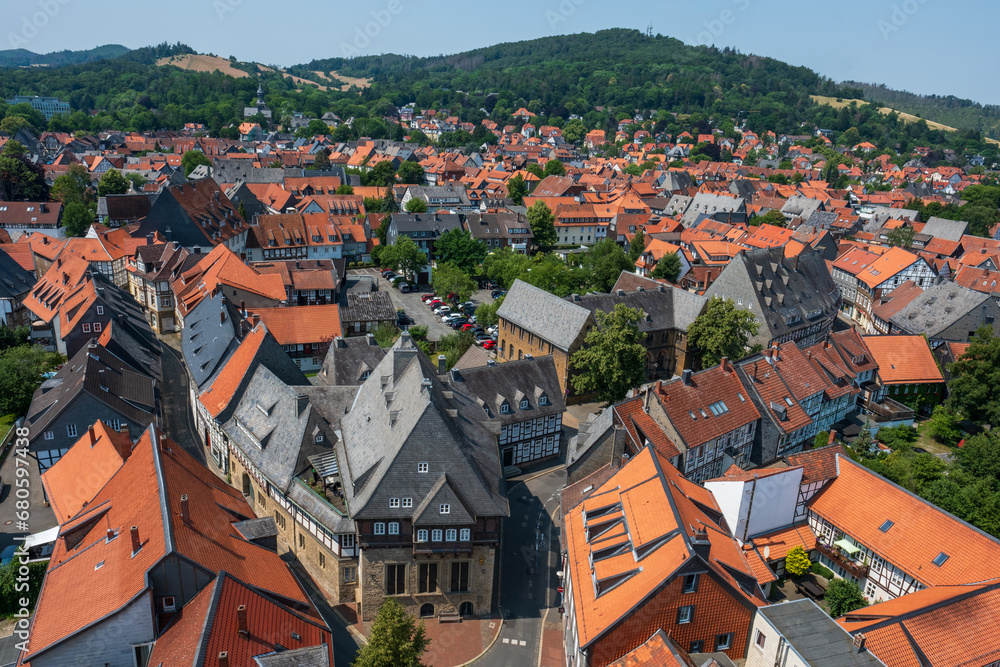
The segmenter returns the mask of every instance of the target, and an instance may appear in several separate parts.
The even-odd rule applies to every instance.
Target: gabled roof
[[[551,355],[536,358],[518,360],[492,366],[487,365],[451,372],[449,385],[456,390],[467,394],[474,399],[481,401],[484,409],[488,409],[488,417],[502,424],[518,423],[526,420],[560,414],[565,410],[565,403],[554,361]],[[501,412],[501,406],[506,401],[510,412]],[[528,400],[527,408],[521,408],[521,400]],[[547,404],[542,405],[539,400],[544,396]]]
[[[513,284],[497,312],[498,317],[533,333],[560,350],[568,351],[579,336],[591,316],[590,311],[573,302],[559,298],[546,291],[517,279]]]
[[[853,636],[863,632],[867,650],[891,667],[923,667],[927,665],[988,665],[1000,660],[1000,580],[994,579],[983,583],[952,586],[936,586],[848,613],[836,621]],[[977,639],[970,642],[956,641],[956,628]]]
[[[808,503],[810,509],[887,561],[897,566],[925,586],[961,584],[986,580],[996,575],[994,561],[1000,550],[1000,541],[887,480],[847,457],[837,455],[839,474],[825,485]],[[948,557],[940,566],[933,562],[943,553]],[[885,531],[880,529],[888,520],[894,524]]]
[[[920,257],[899,247],[893,246],[877,259],[870,263],[868,267],[857,274],[859,282],[873,289],[884,283],[905,269],[917,262],[922,261]]]
[[[688,667],[688,663],[663,630],[659,629],[644,643],[612,663],[607,667]]]
[[[846,456],[846,451],[839,443],[784,456],[788,466],[799,466],[803,467],[802,484],[824,481],[837,477],[837,455]]]
[[[730,594],[726,604],[739,604],[752,609],[765,604],[752,572],[736,542],[705,510],[719,512],[711,494],[689,481],[651,448],[645,447],[606,482],[591,492],[576,507],[566,508],[567,557],[580,646],[586,648],[632,613],[652,594],[675,578],[679,569],[693,559],[708,568]],[[708,554],[705,558],[696,552],[696,540],[707,540]],[[693,490],[695,486],[701,502],[692,501]]]
[[[891,322],[901,330],[916,334],[924,334],[933,339],[944,333],[949,328],[977,308],[983,307],[992,313],[996,311],[996,305],[991,296],[950,282],[943,282],[928,288],[904,306],[891,317]],[[966,332],[960,332],[960,337],[968,336]]]
[[[339,308],[337,304],[296,306],[292,308],[258,308],[252,310],[261,320],[272,334],[279,345],[316,344],[328,343],[341,335]]]
[[[850,635],[837,625],[836,621],[829,616],[825,610],[809,599],[801,599],[781,604],[772,605],[761,609],[757,612],[779,633],[785,644],[798,655],[788,657],[788,661],[818,667],[883,667],[883,663],[868,651],[858,651]],[[896,663],[886,663],[895,667]]]
[[[878,375],[884,384],[904,384],[943,383],[944,379],[931,351],[927,341],[922,335],[891,335],[887,336],[864,336],[863,339],[878,367]]]
[[[664,384],[657,384],[656,394],[665,411],[687,448],[693,448],[756,420],[761,416],[733,369],[729,364],[725,369],[721,366],[716,366],[691,375],[690,384],[686,384],[680,379]],[[726,410],[712,410],[711,406],[722,401]]]

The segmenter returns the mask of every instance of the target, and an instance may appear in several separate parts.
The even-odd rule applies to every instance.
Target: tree
[[[507,181],[507,187],[508,197],[517,205],[522,205],[524,196],[528,194],[527,186],[523,178],[519,173]]]
[[[184,153],[181,160],[181,164],[184,169],[185,177],[188,177],[195,168],[201,165],[212,166],[212,162],[202,151],[192,150]]]
[[[816,434],[814,441],[814,448],[818,448],[823,447],[829,444],[829,439],[830,435],[828,431],[821,431]]]
[[[498,324],[498,317],[497,312],[505,297],[501,296],[491,304],[484,303],[479,305],[476,309],[475,316],[477,324],[485,329]]]
[[[95,218],[89,206],[79,201],[73,201],[64,207],[62,215],[62,224],[66,234],[73,237],[81,237],[86,235]]]
[[[944,405],[938,405],[934,408],[931,419],[927,423],[927,431],[933,438],[942,443],[951,446],[955,445],[962,439],[962,431],[959,425],[959,418],[951,409]]]
[[[563,176],[567,173],[564,164],[560,161],[556,159],[551,159],[546,162],[543,172],[543,177],[554,176]]]
[[[796,578],[802,576],[810,570],[812,564],[808,555],[801,546],[795,546],[786,554],[785,563],[785,570],[791,577]]]
[[[402,271],[408,281],[415,280],[416,273],[428,264],[427,256],[409,236],[399,236],[395,244],[383,247],[380,257],[383,266]]]
[[[8,140],[0,154],[0,200],[11,201],[21,200],[28,201],[46,201],[49,197],[49,189],[46,184],[44,171],[41,166],[32,163],[25,147],[16,140]]]
[[[635,266],[621,247],[610,238],[604,238],[593,246],[585,258],[584,262],[589,274],[591,285],[595,291],[604,292],[610,292],[623,271],[628,271]]]
[[[784,227],[787,225],[787,221],[783,213],[777,209],[771,209],[765,214],[754,219],[753,223],[757,225],[768,224],[775,226]]]
[[[383,160],[374,165],[367,174],[367,185],[381,187],[388,187],[396,183],[396,173],[390,160]]]
[[[632,265],[639,259],[645,248],[645,234],[643,228],[638,228],[629,246],[629,258]]]
[[[407,161],[402,163],[398,170],[399,183],[411,185],[419,185],[423,184],[425,177],[425,173],[424,168],[417,162]]]
[[[677,253],[672,252],[662,255],[650,276],[655,279],[665,279],[671,283],[675,283],[682,272],[683,266]]]
[[[383,349],[391,347],[400,333],[396,326],[388,324],[378,324],[373,331],[373,335],[377,344]]]
[[[583,347],[571,357],[572,366],[577,372],[572,378],[573,387],[580,394],[596,393],[599,400],[612,404],[624,399],[628,391],[640,385],[645,377],[646,349],[643,344],[644,334],[639,332],[638,324],[643,318],[642,311],[618,303],[611,312],[595,311],[596,326],[587,334]]]
[[[744,357],[747,351],[750,338],[756,335],[759,330],[760,325],[750,311],[737,309],[732,301],[720,299],[717,295],[708,304],[705,311],[695,319],[689,329],[689,342],[701,352],[703,366],[707,367],[717,365],[724,356],[734,360]]]
[[[418,214],[427,212],[428,208],[426,202],[422,199],[418,197],[413,197],[406,203],[405,208],[408,213]]]
[[[453,263],[439,263],[432,273],[432,287],[437,294],[444,295],[455,293],[460,301],[465,301],[476,291],[477,285],[463,270]]]
[[[19,327],[13,328],[0,324],[0,352],[28,343],[30,334],[30,328],[27,324]]]
[[[831,616],[837,618],[849,612],[868,606],[868,602],[865,598],[858,584],[853,581],[835,578],[830,583],[826,592],[825,600]]]
[[[298,129],[295,134],[298,137],[304,138],[313,137],[319,135],[329,135],[330,129],[326,123],[319,119],[312,119],[306,126]]]
[[[949,396],[947,405],[962,416],[978,423],[1000,424],[1000,337],[995,336],[991,327],[984,324],[972,338],[970,346],[963,355],[951,365],[952,380],[949,384]]]
[[[487,246],[482,242],[475,239],[467,232],[460,228],[455,228],[441,235],[434,245],[436,259],[440,262],[451,263],[470,275],[477,273],[488,252]]]
[[[101,178],[98,184],[97,193],[99,197],[116,194],[124,194],[128,192],[129,188],[129,181],[124,177],[116,169],[109,169]]]
[[[33,393],[41,383],[41,374],[51,370],[62,359],[60,355],[46,352],[38,345],[20,345],[3,351],[0,355],[0,414],[9,414],[20,415],[26,412],[30,404]]]
[[[310,169],[316,170],[327,171],[332,167],[329,158],[329,153],[328,149],[324,148],[316,154]]]
[[[909,225],[904,225],[888,231],[887,240],[890,246],[895,246],[906,249],[911,247],[915,234],[915,229]]]
[[[550,208],[544,202],[540,200],[535,202],[528,211],[527,215],[534,239],[534,243],[541,248],[548,248],[554,246],[557,241],[557,236],[554,224],[554,216]]]
[[[543,168],[537,163],[529,163],[525,168],[525,170],[541,179],[543,179],[545,176]]]
[[[347,184],[341,184],[335,191],[335,195],[354,195],[354,189],[351,185]]]
[[[16,115],[7,115],[0,123],[0,131],[7,132],[11,137],[24,128],[30,128],[30,124],[28,120],[22,116]]]
[[[489,254],[483,261],[484,271],[490,280],[506,289],[510,287],[516,279],[522,277],[532,265],[532,260],[529,256],[514,252],[507,248]]]
[[[423,623],[415,621],[394,598],[385,598],[373,623],[368,643],[361,648],[353,662],[351,667],[423,667],[421,659],[429,644]]]
[[[50,196],[66,205],[73,202],[89,203],[91,199],[91,181],[89,171],[83,166],[75,163],[63,174],[56,178],[50,191]]]
[[[960,468],[974,477],[987,479],[995,481],[1000,479],[1000,434],[995,430],[978,434],[966,439],[962,448],[958,449],[956,453],[958,463]]]

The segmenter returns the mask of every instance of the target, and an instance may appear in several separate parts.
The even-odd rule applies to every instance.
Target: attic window
[[[500,409],[501,414],[509,414],[510,412],[510,405],[505,400],[505,402],[501,404]]]
[[[948,559],[949,555],[943,552],[941,552],[933,559],[932,563],[940,568]]]
[[[718,416],[725,413],[729,410],[723,401],[719,401],[708,406],[713,415]]]
[[[102,568],[106,562],[103,560],[99,562],[94,566],[95,571]]]
[[[450,514],[450,504],[444,503],[445,504],[440,504],[439,509],[439,514]]]
[[[890,520],[886,520],[879,528],[880,532],[887,533],[890,528],[894,525],[894,522]]]
[[[428,473],[429,469],[429,464],[425,462],[420,462],[417,466],[417,473]]]
[[[522,399],[519,404],[519,408],[523,410],[528,409],[529,405],[529,403],[527,399]]]
[[[539,398],[539,404],[540,406],[544,406],[548,405],[548,399],[546,394],[542,394]]]
[[[792,406],[793,404],[792,400],[788,397],[787,396],[783,398],[785,402],[788,406]]]

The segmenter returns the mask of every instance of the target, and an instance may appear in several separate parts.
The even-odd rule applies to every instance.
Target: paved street
[[[510,503],[510,517],[505,524],[499,604],[503,616],[507,619],[496,644],[486,655],[475,663],[477,667],[534,666],[538,664],[542,628],[546,610],[551,609],[548,621],[557,620],[557,596],[559,556],[559,492],[565,484],[565,469],[561,466],[542,474],[535,473],[523,476],[526,481],[510,481],[507,486]]]
[[[163,351],[162,358],[163,381],[161,387],[162,427],[165,433],[203,464],[207,465],[207,456],[205,450],[196,436],[189,402],[188,377],[179,348],[179,336],[168,334],[160,337]]]
[[[58,525],[52,508],[45,505],[43,485],[38,470],[38,461],[29,455],[28,460],[29,478],[29,517],[27,530],[18,530],[16,520],[17,513],[15,492],[16,468],[16,458],[13,448],[8,452],[0,470],[3,485],[0,489],[0,551],[15,542],[15,538],[43,531]]]
[[[428,326],[428,339],[433,340],[438,340],[442,337],[454,333],[453,329],[442,323],[420,299],[421,296],[431,291],[429,287],[421,291],[405,294],[393,288],[390,282],[382,278],[378,269],[370,268],[352,271],[358,273],[364,273],[375,276],[379,283],[379,289],[387,291],[390,295],[392,301],[396,309],[402,308],[419,325]],[[471,299],[476,305],[484,303],[492,303],[491,290],[480,290],[473,295]]]

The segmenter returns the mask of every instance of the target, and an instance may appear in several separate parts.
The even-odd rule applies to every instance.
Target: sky
[[[1000,77],[995,77],[994,27],[1000,17],[1000,3],[992,0],[845,0],[832,3],[806,0],[666,0],[640,2],[636,0],[511,0],[501,3],[424,0],[284,0],[278,3],[260,0],[175,0],[169,4],[142,0],[3,0],[0,49],[23,48],[39,53],[117,43],[133,48],[164,42],[182,42],[201,53],[286,66],[322,58],[388,53],[428,56],[454,53],[492,44],[617,27],[634,28],[675,37],[689,44],[714,44],[806,66],[831,79],[878,83],[920,94],[954,95],[988,104],[1000,104]]]

